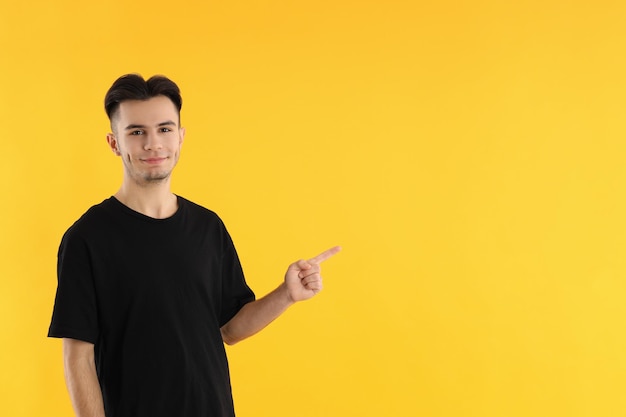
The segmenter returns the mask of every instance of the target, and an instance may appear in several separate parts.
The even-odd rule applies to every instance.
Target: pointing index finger
[[[324,261],[333,256],[341,250],[341,246],[336,246],[332,248],[325,251],[318,255],[313,258],[310,259],[309,262],[318,264]]]

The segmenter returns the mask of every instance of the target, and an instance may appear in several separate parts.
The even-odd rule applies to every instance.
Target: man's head
[[[155,76],[146,81],[140,75],[125,75],[116,80],[105,97],[105,109],[110,119],[112,132],[107,135],[107,141],[112,151],[123,160],[126,181],[141,185],[167,183],[180,155],[181,147],[186,130],[180,126],[180,111],[182,103],[178,87],[170,80],[161,76]]]
[[[178,86],[172,81],[166,77],[157,75],[150,78],[146,81],[141,75],[135,74],[128,74],[122,76],[115,81],[108,91],[105,97],[105,110],[110,121],[112,130],[115,132],[115,119],[117,115],[120,104],[125,101],[132,100],[147,100],[154,97],[160,96],[164,96],[171,100],[178,112],[178,122],[180,126],[180,113],[182,106],[182,100]]]

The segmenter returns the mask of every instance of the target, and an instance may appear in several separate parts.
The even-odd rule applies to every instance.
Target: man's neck
[[[170,217],[178,210],[178,203],[177,198],[171,191],[169,185],[169,180],[167,183],[147,185],[148,186],[139,186],[125,182],[114,196],[120,202],[133,210],[152,218],[161,219]]]

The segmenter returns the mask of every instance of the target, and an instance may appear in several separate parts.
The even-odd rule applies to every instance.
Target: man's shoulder
[[[228,236],[227,228],[223,220],[216,212],[201,205],[179,196],[178,195],[183,214],[180,218],[185,223],[187,227],[192,227],[198,231],[202,230],[215,236]]]
[[[67,230],[66,234],[82,234],[89,233],[95,229],[93,228],[101,227],[106,223],[106,219],[111,217],[114,211],[114,204],[113,197],[109,197],[101,202],[92,206],[73,223]]]
[[[99,203],[93,205],[79,218],[77,222],[88,222],[94,219],[98,219],[105,216],[109,216],[116,211],[115,209],[118,204],[114,197],[109,197]]]
[[[179,200],[186,208],[188,210],[194,215],[203,216],[216,219],[221,221],[217,213],[199,204],[178,195],[177,196]]]

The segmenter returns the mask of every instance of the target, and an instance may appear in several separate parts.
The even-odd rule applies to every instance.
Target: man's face
[[[168,180],[179,158],[180,151],[184,136],[184,129],[179,126],[179,114],[173,102],[165,96],[157,96],[147,100],[130,100],[122,102],[114,116],[112,122],[113,133],[107,136],[107,140],[113,151],[122,158],[125,172],[125,180],[129,180],[141,185],[154,184]]]

